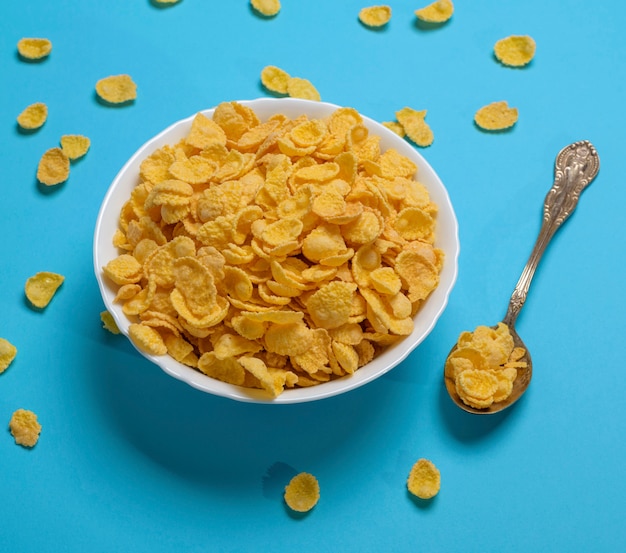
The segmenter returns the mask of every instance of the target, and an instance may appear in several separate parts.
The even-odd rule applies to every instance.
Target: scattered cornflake
[[[42,426],[38,421],[35,413],[29,410],[23,409],[18,409],[13,414],[10,420],[9,425],[10,431],[15,440],[16,444],[26,447],[34,447],[38,441]]]
[[[90,138],[80,135],[63,135],[60,140],[61,148],[71,162],[78,159],[86,154],[90,147]]]
[[[30,60],[40,60],[48,56],[51,52],[52,48],[52,44],[50,40],[45,38],[23,38],[18,41],[17,46],[18,52],[22,58]]]
[[[318,101],[322,100],[320,94],[310,81],[306,79],[297,77],[290,77],[287,84],[287,91],[290,97]]]
[[[180,2],[182,0],[152,0],[157,4],[166,6],[168,5],[172,5]]]
[[[513,35],[499,40],[495,43],[494,50],[495,57],[504,65],[515,67],[520,67],[526,65],[532,60],[535,54],[536,44],[532,37],[524,35]]]
[[[289,508],[298,512],[308,512],[316,505],[320,497],[320,488],[317,479],[311,473],[302,472],[293,477],[285,488],[284,499]]]
[[[46,121],[48,113],[48,109],[46,104],[41,102],[37,102],[28,106],[18,115],[17,120],[18,125],[23,129],[28,130],[34,130],[40,128]]]
[[[27,298],[33,306],[42,309],[46,307],[52,299],[58,289],[64,281],[64,277],[59,274],[51,272],[39,272],[28,278],[25,284],[25,294]]]
[[[42,156],[39,162],[37,172],[37,179],[43,184],[47,186],[53,186],[64,182],[69,178],[70,170],[70,162],[68,157],[61,148],[55,147],[46,151]]]
[[[358,18],[363,24],[369,27],[380,27],[388,23],[391,18],[392,10],[390,6],[384,5],[380,5],[378,6],[372,6],[363,8],[360,10]]]
[[[250,0],[250,3],[255,10],[262,15],[267,17],[271,17],[277,15],[281,9],[281,5],[280,0]]]
[[[417,145],[421,147],[426,147],[431,145],[434,139],[434,135],[429,125],[425,122],[426,110],[418,111],[409,107],[405,107],[396,112],[396,120],[402,125],[407,137]]]
[[[518,121],[518,112],[517,108],[509,108],[507,101],[497,101],[482,107],[475,113],[474,120],[479,127],[485,130],[494,131],[503,130],[511,127]]]
[[[120,331],[112,315],[109,311],[106,310],[100,313],[100,318],[103,325],[103,328],[107,330],[113,334],[120,334]]]
[[[101,99],[110,104],[121,104],[133,101],[137,96],[136,85],[130,76],[126,74],[120,74],[106,77],[97,81],[95,89],[98,95]]]
[[[408,476],[407,485],[409,492],[421,499],[431,499],[440,491],[440,472],[431,461],[421,458],[413,466]]]
[[[17,354],[17,348],[7,340],[0,337],[0,373],[4,372],[9,366],[15,358]]]
[[[281,94],[288,94],[288,86],[290,75],[283,70],[275,66],[270,65],[263,68],[261,72],[261,81],[264,87],[273,92]]]
[[[442,23],[447,21],[452,17],[454,9],[453,4],[451,0],[437,0],[431,4],[415,11],[415,15],[421,20],[428,23]]]
[[[220,103],[211,117],[200,114],[194,118],[188,135],[175,145],[164,145],[141,162],[138,183],[120,213],[119,226],[112,239],[119,253],[102,268],[105,277],[118,287],[115,299],[131,322],[130,337],[140,350],[156,355],[165,355],[229,384],[262,390],[271,399],[290,388],[310,386],[352,374],[390,345],[413,331],[413,317],[423,302],[438,285],[444,254],[433,245],[437,207],[416,178],[417,165],[391,147],[381,153],[380,137],[369,133],[361,115],[352,108],[339,108],[325,118],[294,117],[276,113],[263,122],[253,110],[237,102]]]

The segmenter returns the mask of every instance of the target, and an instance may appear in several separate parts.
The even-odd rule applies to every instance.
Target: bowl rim
[[[442,239],[438,232],[443,218],[445,222],[447,248],[438,286],[426,300],[415,317],[416,322],[421,313],[428,312],[430,316],[416,336],[414,331],[404,339],[387,348],[368,364],[360,368],[353,374],[310,387],[287,389],[275,399],[262,390],[245,388],[216,380],[191,367],[181,364],[169,356],[154,356],[141,351],[128,337],[128,328],[131,321],[121,312],[121,306],[112,302],[114,295],[113,286],[103,278],[102,267],[112,258],[105,255],[103,248],[117,251],[112,245],[113,231],[105,236],[103,227],[111,213],[115,215],[114,223],[110,221],[109,227],[116,229],[121,206],[130,196],[130,191],[138,182],[138,168],[142,160],[158,148],[177,141],[172,135],[185,135],[198,112],[210,117],[217,106],[203,109],[173,123],[143,143],[125,163],[115,176],[104,195],[96,220],[93,242],[93,266],[100,293],[105,305],[121,332],[141,355],[160,367],[165,373],[203,392],[243,402],[275,404],[287,404],[314,401],[331,397],[356,389],[382,376],[401,363],[423,342],[433,329],[444,311],[457,278],[460,247],[458,223],[447,189],[433,168],[414,146],[375,120],[359,112],[367,129],[381,137],[383,150],[393,147],[402,154],[410,157],[418,166],[419,181],[423,182],[422,175],[426,175],[424,184],[438,207],[437,226],[435,245]],[[235,100],[239,104],[252,108],[262,121],[269,116],[262,113],[284,113],[291,118],[304,113],[312,117],[324,117],[343,106],[331,103],[289,98],[258,98],[250,100]],[[118,190],[126,188],[129,194],[121,198]]]

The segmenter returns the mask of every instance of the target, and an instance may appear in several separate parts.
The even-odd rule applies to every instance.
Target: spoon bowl
[[[455,381],[444,373],[445,386],[451,398],[456,405],[467,412],[475,414],[491,414],[499,412],[513,405],[526,392],[531,380],[533,367],[529,351],[517,333],[515,326],[516,319],[525,302],[534,273],[547,246],[556,231],[575,209],[582,191],[597,175],[599,168],[599,158],[595,149],[589,141],[578,141],[562,149],[556,157],[554,182],[544,201],[544,210],[542,226],[528,261],[512,294],[506,315],[502,321],[508,328],[515,346],[523,348],[525,353],[521,360],[526,362],[526,367],[517,368],[517,374],[511,394],[504,400],[492,403],[489,407],[480,409],[467,405],[458,394]],[[448,357],[457,349],[456,344],[451,350]],[[491,327],[496,329],[498,325]]]

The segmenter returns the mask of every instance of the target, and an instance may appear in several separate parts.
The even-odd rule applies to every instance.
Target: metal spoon
[[[516,402],[523,394],[529,385],[532,374],[532,363],[530,354],[515,329],[515,322],[525,302],[534,273],[549,242],[557,230],[576,208],[581,191],[595,178],[599,169],[599,158],[595,149],[589,141],[580,141],[569,145],[559,152],[556,158],[554,184],[547,194],[544,203],[544,212],[542,225],[530,257],[512,294],[506,314],[502,322],[508,326],[516,347],[523,347],[527,355],[521,360],[527,362],[527,368],[518,368],[518,375],[514,383],[512,393],[506,400],[495,403],[484,409],[479,409],[466,405],[457,394],[454,380],[444,374],[444,380],[448,393],[457,406],[468,412],[478,414],[491,414],[501,411]],[[449,354],[456,350],[458,346],[454,346]]]

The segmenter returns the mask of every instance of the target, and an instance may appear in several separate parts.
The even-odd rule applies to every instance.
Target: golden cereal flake
[[[316,505],[320,497],[320,488],[317,479],[311,473],[302,472],[293,477],[285,488],[284,499],[289,508],[298,512],[308,512]]]
[[[281,5],[280,0],[250,0],[251,7],[260,14],[267,17],[271,17],[277,15],[281,9]]]
[[[136,85],[130,76],[126,74],[119,74],[106,77],[97,81],[95,88],[98,95],[101,99],[110,104],[123,104],[135,100],[137,96],[137,89]]]
[[[431,461],[421,458],[413,466],[409,474],[407,485],[409,492],[421,499],[431,499],[440,491],[440,472]]]
[[[41,430],[41,426],[37,419],[37,415],[32,411],[24,409],[18,409],[13,414],[10,420],[9,425],[10,431],[15,440],[16,444],[28,447],[34,447],[38,440]]]
[[[392,10],[390,6],[384,5],[380,5],[378,6],[372,6],[363,8],[360,10],[358,18],[363,24],[369,27],[380,27],[388,23],[391,18]]]
[[[40,309],[46,308],[58,289],[64,281],[64,277],[59,274],[51,272],[39,272],[28,278],[25,285],[25,292],[26,296],[32,305]]]
[[[496,58],[504,65],[515,67],[521,67],[528,64],[534,57],[536,48],[536,44],[532,37],[524,35],[513,35],[497,41],[494,46],[494,53]]]
[[[261,72],[261,81],[264,87],[273,92],[280,94],[288,94],[288,86],[290,75],[286,72],[278,67],[269,65],[263,68]]]
[[[17,354],[17,348],[7,340],[3,338],[0,338],[0,373],[4,372],[9,366],[15,358]]]
[[[518,121],[518,112],[517,108],[511,108],[506,101],[497,101],[482,107],[475,112],[474,120],[477,125],[484,130],[495,131],[503,130],[511,127]]]
[[[405,107],[396,112],[397,121],[401,124],[408,138],[417,145],[421,147],[426,147],[431,145],[434,139],[433,131],[425,121],[427,110],[418,111],[409,107]]]
[[[86,154],[90,147],[90,138],[80,135],[63,135],[60,140],[61,148],[70,160],[71,161],[78,159]]]
[[[68,157],[61,148],[55,147],[46,151],[42,156],[39,162],[36,175],[39,182],[47,186],[53,186],[64,182],[69,178],[70,170],[70,161]]]
[[[105,329],[113,334],[120,334],[120,331],[112,315],[109,311],[106,310],[100,313],[100,318],[104,329]]]
[[[292,77],[288,79],[287,87],[287,91],[290,97],[317,101],[321,101],[321,96],[317,90],[309,80],[297,77]]]
[[[454,11],[454,7],[451,0],[437,0],[431,4],[415,11],[415,15],[422,21],[430,23],[442,23],[448,21],[452,16]]]
[[[18,125],[23,129],[28,130],[34,130],[40,128],[47,121],[48,109],[46,104],[41,102],[37,102],[28,106],[18,115],[17,120]]]
[[[129,336],[133,343],[142,351],[151,355],[165,355],[167,352],[167,347],[158,331],[151,327],[138,323],[132,323],[129,327]]]
[[[23,38],[18,41],[17,46],[18,52],[22,58],[33,60],[40,60],[48,56],[51,52],[52,48],[52,44],[50,40],[45,38]]]

